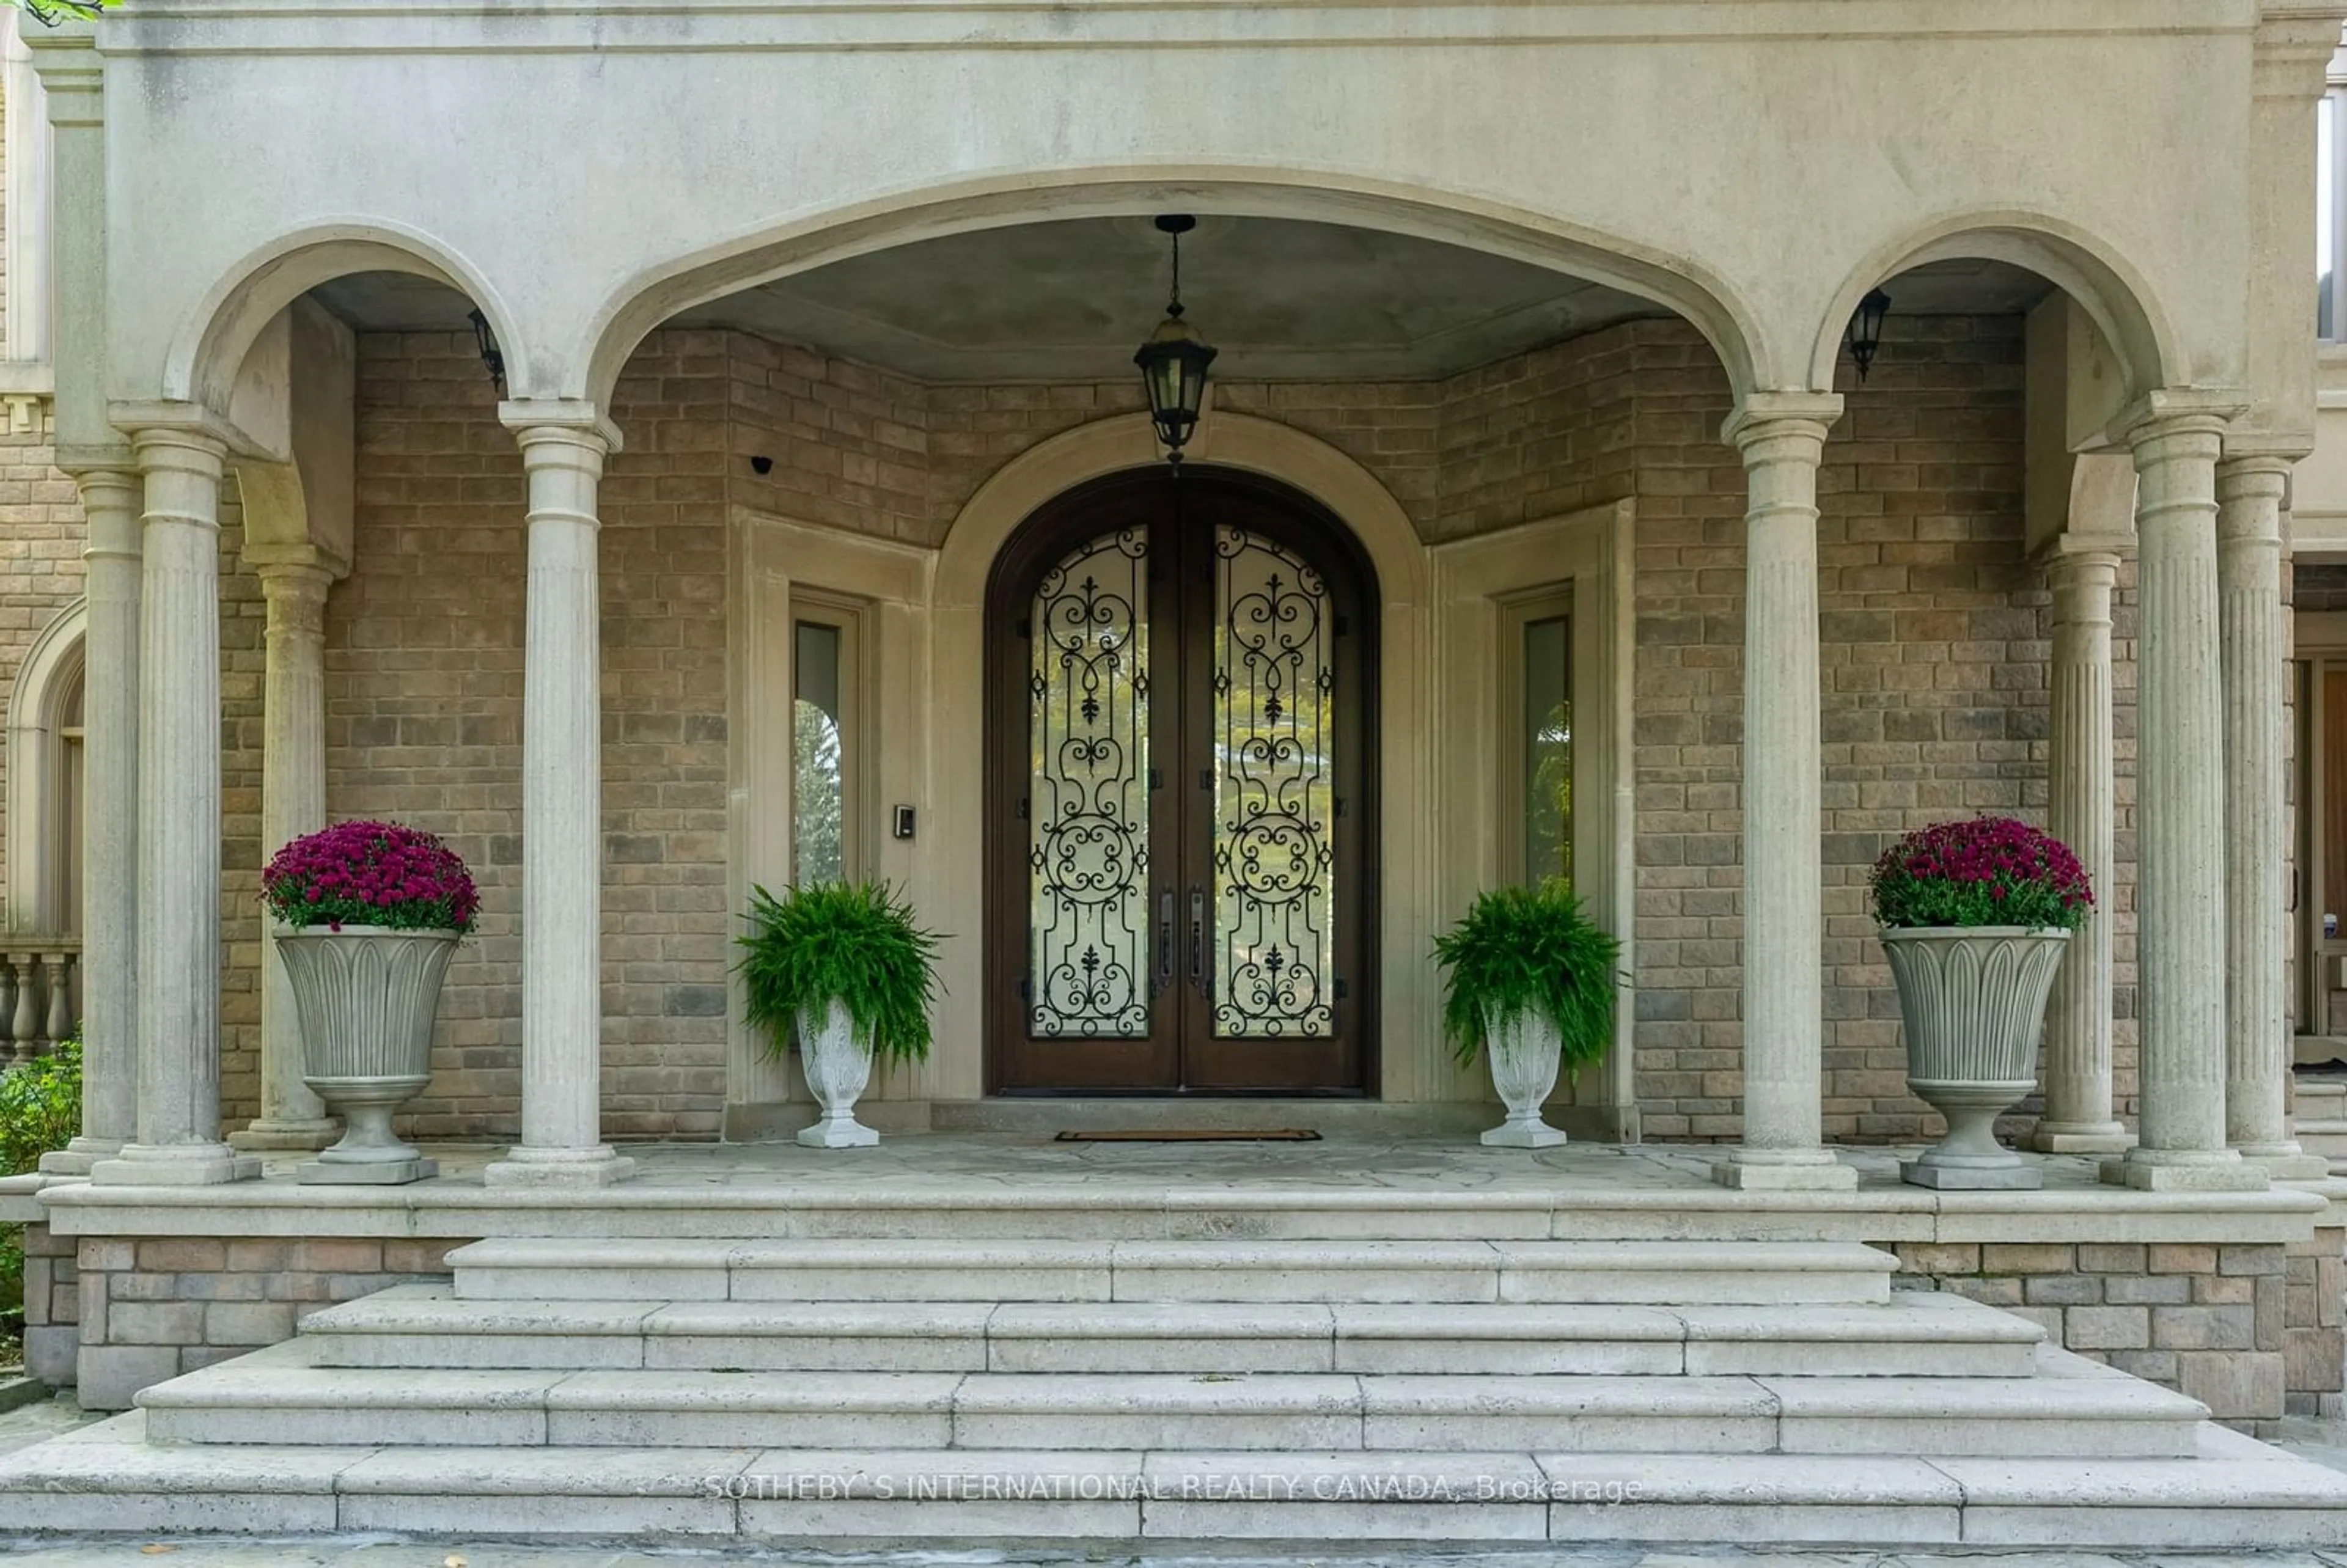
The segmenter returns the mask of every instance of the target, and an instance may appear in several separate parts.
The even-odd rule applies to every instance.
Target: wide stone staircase
[[[952,1542],[1699,1541],[2212,1547],[2347,1542],[2347,1479],[2209,1424],[2199,1403],[2048,1346],[2035,1324],[1952,1296],[1891,1289],[1892,1257],[1858,1244],[1766,1240],[1551,1240],[1479,1235],[1474,1207],[1394,1215],[1337,1204],[1314,1235],[1132,1235],[1132,1216],[1077,1206],[990,1227],[893,1215],[891,1237],[490,1238],[456,1250],[450,1283],[403,1286],[312,1314],[294,1340],[148,1389],[135,1411],[0,1460],[0,1532],[353,1532],[647,1542]]]

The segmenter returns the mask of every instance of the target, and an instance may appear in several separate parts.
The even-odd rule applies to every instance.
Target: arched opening
[[[1338,518],[1295,488],[1237,471],[1200,466],[1175,479],[1158,467],[1117,474],[1060,496],[1030,517],[999,556],[987,600],[988,1080],[997,1092],[1364,1094],[1376,1082],[1378,917],[1377,581],[1365,552]]]
[[[77,600],[54,619],[26,653],[9,700],[7,727],[8,928],[23,937],[77,937],[81,927],[80,849],[84,829],[81,756],[87,604]]]

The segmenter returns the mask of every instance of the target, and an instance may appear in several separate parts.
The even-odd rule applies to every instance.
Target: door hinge
[[[1148,787],[1152,790],[1157,790],[1163,786],[1163,771],[1153,766],[1147,770]]]
[[[1335,815],[1341,820],[1347,814],[1347,803],[1345,797],[1336,795],[1333,799]]]
[[[1031,1002],[1030,983],[1027,978],[1021,978],[1018,983],[1018,992],[1022,1003]]]
[[[1348,982],[1340,977],[1333,980],[1333,999],[1338,1001],[1347,999],[1349,993]]]
[[[1030,820],[1030,797],[1020,796],[1018,802],[1016,813],[1017,820],[1023,822]]]
[[[1350,634],[1349,616],[1338,615],[1334,620],[1335,635],[1341,638]]]
[[[1021,640],[1031,640],[1031,623],[1029,619],[1021,618],[1015,621],[1015,635]]]
[[[1210,768],[1201,768],[1198,776],[1201,790],[1211,791],[1214,787],[1214,771]]]

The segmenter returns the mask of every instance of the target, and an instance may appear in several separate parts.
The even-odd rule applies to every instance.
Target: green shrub
[[[736,940],[745,952],[738,966],[745,979],[748,1021],[767,1032],[771,1050],[777,1057],[786,1050],[797,1014],[803,1007],[825,1005],[835,997],[844,1000],[858,1029],[869,1031],[874,1055],[882,1061],[926,1060],[931,1041],[928,1009],[935,987],[935,955],[938,937],[915,926],[909,906],[896,900],[883,884],[818,883],[793,887],[779,900],[762,886],[754,888],[749,917],[753,929]]]
[[[82,1092],[82,1044],[77,1038],[58,1042],[49,1054],[11,1067],[0,1074],[0,1174],[20,1174],[36,1169],[43,1153],[60,1149],[80,1132]]]
[[[42,1154],[61,1148],[80,1132],[82,1088],[82,1046],[77,1038],[59,1042],[49,1054],[0,1071],[0,1174],[21,1174],[36,1169]],[[0,1309],[15,1310],[22,1303],[23,1265],[21,1226],[0,1226]]]
[[[1461,1061],[1472,1061],[1487,1046],[1487,1009],[1503,1015],[1528,1009],[1546,1017],[1560,1031],[1563,1062],[1569,1068],[1601,1056],[1612,1033],[1621,943],[1589,919],[1565,883],[1553,879],[1535,888],[1509,886],[1480,894],[1460,923],[1436,940],[1435,953],[1446,974],[1443,1030]]]

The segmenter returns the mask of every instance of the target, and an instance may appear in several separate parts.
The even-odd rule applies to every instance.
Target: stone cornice
[[[1489,42],[1641,46],[1667,41],[1730,44],[2134,36],[2247,34],[2260,25],[2254,0],[2138,0],[2124,8],[2072,0],[1516,0],[1516,4],[1392,5],[1389,0],[1096,0],[1078,7],[1042,0],[551,0],[523,15],[480,0],[398,0],[343,11],[316,0],[148,0],[108,17],[102,31],[108,55],[306,54],[362,48],[386,53],[565,52],[675,54],[890,47],[954,49],[1347,46],[1435,46]]]

